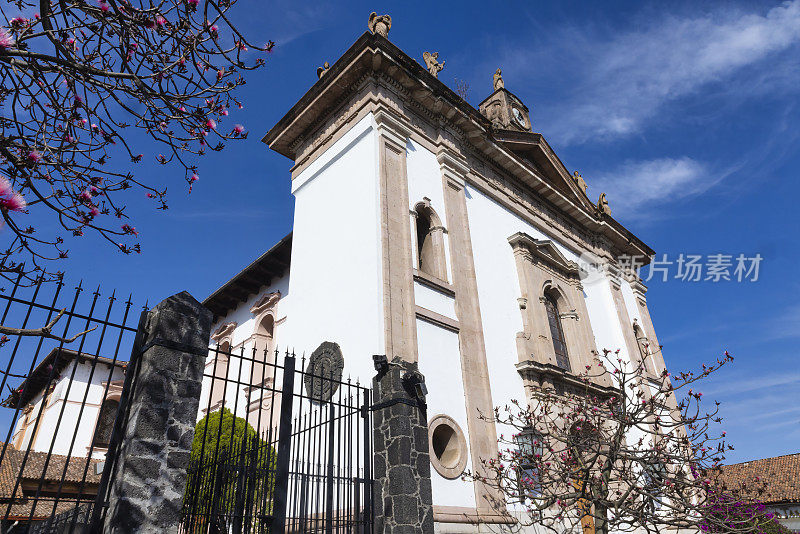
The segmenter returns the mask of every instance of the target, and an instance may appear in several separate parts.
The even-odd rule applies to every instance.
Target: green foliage
[[[190,531],[202,531],[203,525],[213,522],[220,526],[230,523],[243,515],[256,518],[270,514],[274,484],[275,451],[267,442],[261,439],[251,425],[243,418],[235,417],[231,411],[223,408],[206,416],[197,423],[191,453],[187,487],[184,497],[184,523]]]

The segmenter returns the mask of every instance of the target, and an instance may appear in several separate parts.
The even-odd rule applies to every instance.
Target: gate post
[[[374,409],[373,422],[374,466],[374,492],[375,534],[433,534],[434,528],[426,405],[424,401],[424,393],[418,390],[416,384],[424,380],[416,364],[395,359],[390,363],[385,362],[373,381]]]
[[[212,314],[186,291],[163,300],[148,313],[144,335],[144,343],[137,367],[138,371],[130,393],[128,426],[123,430],[121,446],[118,452],[116,474],[111,484],[108,507],[103,532],[117,534],[148,534],[177,532],[181,511],[203,377],[203,369],[208,351]]]

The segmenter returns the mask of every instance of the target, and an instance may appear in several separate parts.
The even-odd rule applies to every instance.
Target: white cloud
[[[552,42],[544,42],[532,56],[525,57],[509,46],[507,64],[515,76],[529,79],[532,64],[537,65],[537,77],[551,70],[563,79],[562,101],[546,110],[543,105],[540,115],[549,135],[561,143],[579,143],[599,137],[611,138],[639,133],[665,103],[696,93],[715,82],[728,82],[746,70],[748,80],[758,80],[757,84],[744,84],[742,91],[763,94],[765,79],[797,88],[797,68],[789,68],[796,58],[788,60],[787,69],[777,69],[791,74],[791,79],[766,75],[776,70],[776,64],[765,60],[800,44],[800,0],[777,5],[765,13],[741,12],[726,5],[703,16],[683,17],[667,14],[637,31],[619,32],[614,29],[574,28],[559,32]],[[721,93],[727,89],[723,86],[716,89]]]
[[[614,217],[646,217],[648,207],[689,197],[702,193],[724,178],[725,174],[713,174],[708,171],[705,165],[687,157],[679,158],[663,158],[640,161],[627,161],[612,171],[598,174],[593,177],[591,183],[594,192],[605,191],[608,197]]]

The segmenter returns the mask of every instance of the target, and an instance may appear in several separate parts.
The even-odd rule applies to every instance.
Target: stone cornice
[[[563,216],[573,221],[574,226],[609,240],[616,252],[649,257],[653,251],[612,218],[598,215],[570,185],[569,178],[565,178],[563,166],[540,134],[527,134],[524,151],[537,156],[530,160],[519,155],[496,136],[488,119],[385,38],[365,33],[264,137],[263,141],[276,151],[293,159],[297,157],[296,149],[313,136],[330,115],[341,114],[341,102],[353,97],[353,91],[371,81],[389,88],[403,99],[401,114],[417,113],[433,126],[451,130],[465,150],[474,151],[478,158],[500,169],[502,175],[512,176],[521,183],[520,190],[530,192]],[[540,159],[548,165],[541,170],[531,161]]]
[[[463,188],[465,185],[465,177],[469,171],[469,167],[466,159],[448,147],[440,146],[436,158],[439,163],[442,174],[448,183],[457,188]]]
[[[249,311],[255,315],[259,315],[268,310],[273,308],[281,298],[281,294],[278,290],[274,292],[270,292],[262,295],[251,308]]]
[[[551,364],[540,363],[532,360],[528,360],[516,364],[517,371],[523,379],[537,381],[540,376],[547,377],[555,383],[560,382],[576,389],[587,390],[592,393],[600,395],[607,395],[616,393],[617,389],[613,387],[600,384],[593,382],[585,382],[571,373]]]
[[[374,113],[374,117],[378,134],[382,136],[398,150],[405,150],[410,133],[410,129],[407,127],[402,119],[386,109],[379,109]]]
[[[535,239],[523,232],[517,232],[508,238],[509,243],[516,253],[520,253],[524,254],[525,250],[529,251],[531,255],[561,274],[567,278],[579,276],[579,266],[574,262],[566,259],[550,240],[539,240]]]
[[[232,322],[225,323],[219,326],[215,332],[211,335],[211,339],[219,343],[222,340],[227,337],[231,336],[236,327],[238,324],[236,321]]]

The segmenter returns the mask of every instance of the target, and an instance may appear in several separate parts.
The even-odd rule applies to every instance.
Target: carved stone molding
[[[226,338],[232,335],[238,324],[236,321],[222,324],[217,328],[211,336],[212,340],[218,343],[220,343]]]
[[[380,109],[373,114],[377,125],[377,132],[386,139],[387,142],[395,146],[397,150],[405,151],[410,131],[404,121],[385,109]]]
[[[304,371],[304,384],[308,397],[312,402],[323,403],[329,402],[338,389],[342,376],[344,365],[344,361],[341,349],[337,343],[325,341],[311,354]]]
[[[274,308],[281,297],[281,293],[278,291],[263,294],[251,308],[249,311],[255,315],[259,315],[272,308]]]
[[[533,257],[552,268],[563,276],[576,278],[579,274],[579,268],[576,262],[567,259],[558,249],[551,240],[538,240],[523,232],[517,232],[508,238],[509,243],[513,248],[515,253],[528,251]]]

